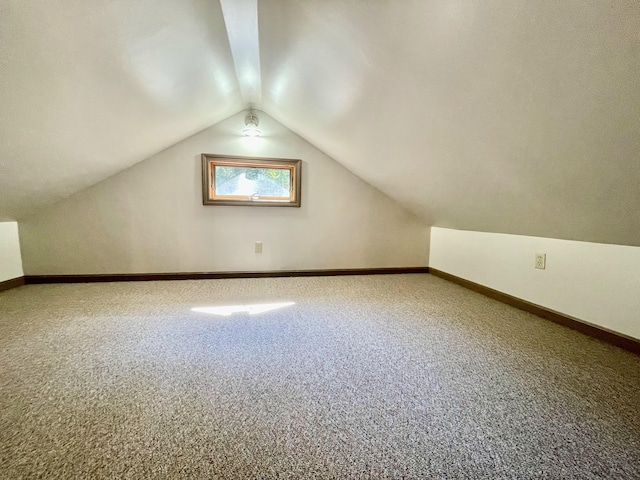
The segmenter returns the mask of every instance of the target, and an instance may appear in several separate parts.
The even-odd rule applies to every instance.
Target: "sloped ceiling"
[[[438,226],[640,246],[640,2],[615,0],[503,1],[440,0],[291,2],[259,3],[264,110],[377,187]]]
[[[259,64],[255,85],[247,82],[238,69],[238,21],[228,37],[218,0],[56,1],[46,2],[9,0],[0,3],[0,136],[0,215],[15,219],[110,175],[187,136],[248,106],[246,91],[250,91],[262,109],[376,187],[436,226],[640,246],[640,3],[634,0],[492,1],[454,0],[332,0],[326,1],[276,0],[258,1]],[[236,3],[224,0],[227,10]],[[252,18],[245,28],[256,28]]]
[[[0,8],[0,219],[21,219],[43,206],[56,201],[99,181],[239,111],[242,104],[219,2],[207,0],[46,0],[2,0]]]

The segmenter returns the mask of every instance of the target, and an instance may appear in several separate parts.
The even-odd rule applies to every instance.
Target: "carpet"
[[[505,305],[428,274],[400,275],[29,285],[0,293],[0,477],[8,479],[357,479],[361,478],[508,479],[555,479],[640,478],[640,357]],[[277,302],[296,303],[253,314],[241,311],[225,316],[192,311],[193,307],[244,306]]]

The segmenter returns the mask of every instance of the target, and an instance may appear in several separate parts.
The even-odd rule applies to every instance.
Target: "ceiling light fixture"
[[[259,136],[263,133],[258,129],[259,120],[256,114],[252,110],[245,116],[245,127],[242,131],[243,136],[255,137]]]

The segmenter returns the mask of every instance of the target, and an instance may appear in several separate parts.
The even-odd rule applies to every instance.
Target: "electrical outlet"
[[[545,269],[546,265],[546,254],[535,254],[535,268],[538,269]]]
[[[263,249],[262,241],[256,241],[255,244],[255,253],[261,254]]]

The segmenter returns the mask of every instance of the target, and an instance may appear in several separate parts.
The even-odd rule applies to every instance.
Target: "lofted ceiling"
[[[22,219],[39,207],[80,190],[250,105],[263,110],[434,226],[640,246],[640,3],[634,0],[492,0],[330,0],[319,2],[288,0],[142,0],[132,1],[56,0],[48,2],[6,0],[0,4],[0,218]]]
[[[1,0],[0,12],[0,219],[21,219],[45,206],[106,178],[197,132],[238,112],[242,105],[220,3],[210,0],[47,0]]]

